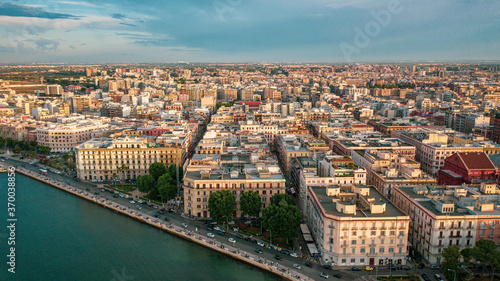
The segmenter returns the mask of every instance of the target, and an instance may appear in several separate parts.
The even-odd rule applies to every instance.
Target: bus
[[[45,169],[39,169],[39,174],[41,174],[47,176],[48,175],[48,171]]]

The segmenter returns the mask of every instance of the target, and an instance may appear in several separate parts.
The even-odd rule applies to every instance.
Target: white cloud
[[[56,3],[70,5],[74,5],[88,7],[97,7],[97,5],[92,3],[79,1],[53,1]]]

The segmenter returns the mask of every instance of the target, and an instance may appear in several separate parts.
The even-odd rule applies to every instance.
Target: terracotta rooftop
[[[484,152],[459,152],[458,155],[460,157],[464,164],[469,170],[474,169],[495,169],[495,166],[489,158]]]

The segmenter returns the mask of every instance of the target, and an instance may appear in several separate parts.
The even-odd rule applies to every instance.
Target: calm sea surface
[[[181,239],[163,232],[157,229],[111,211],[19,174],[16,175],[16,214],[18,219],[16,227],[16,274],[7,273],[7,256],[8,252],[7,237],[7,173],[0,173],[0,280],[40,281],[45,280],[110,280],[117,281],[152,280],[280,280],[273,275]]]

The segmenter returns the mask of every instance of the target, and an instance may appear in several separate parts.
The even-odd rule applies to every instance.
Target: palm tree
[[[117,169],[118,171],[118,172],[122,174],[122,190],[123,188],[123,182],[125,179],[125,172],[129,170],[129,167],[127,165],[123,164]]]
[[[114,180],[114,184],[116,187],[116,178],[118,177],[117,173],[113,173],[112,177]]]

